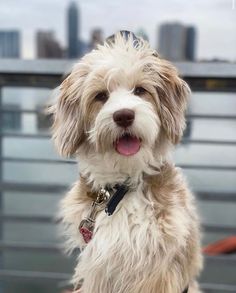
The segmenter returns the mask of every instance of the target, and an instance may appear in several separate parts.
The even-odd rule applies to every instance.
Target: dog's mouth
[[[115,144],[115,148],[118,153],[125,156],[131,156],[135,154],[140,150],[141,144],[141,139],[135,136],[133,136],[129,134],[125,134],[116,140]]]

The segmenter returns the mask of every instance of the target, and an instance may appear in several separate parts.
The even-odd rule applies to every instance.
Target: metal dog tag
[[[110,197],[110,193],[105,189],[101,189],[99,192],[96,200],[92,202],[92,203],[88,216],[84,219],[81,222],[79,226],[79,230],[85,242],[86,243],[87,243],[92,239],[94,227],[95,225],[95,219],[98,212],[105,208],[105,204],[108,200]]]
[[[85,242],[86,243],[87,243],[92,239],[94,226],[94,221],[90,220],[92,219],[87,218],[83,220],[82,220],[79,227],[79,230]]]

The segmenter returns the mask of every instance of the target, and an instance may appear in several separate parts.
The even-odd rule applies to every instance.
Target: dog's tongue
[[[136,137],[131,136],[129,135],[125,135],[118,139],[116,143],[116,151],[122,155],[128,156],[136,154],[139,151],[140,147],[140,140]]]

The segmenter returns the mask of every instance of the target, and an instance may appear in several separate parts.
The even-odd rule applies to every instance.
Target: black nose
[[[113,118],[114,120],[118,126],[123,127],[127,127],[131,125],[132,125],[133,121],[134,121],[135,115],[134,111],[129,109],[122,109],[115,112],[114,111]]]

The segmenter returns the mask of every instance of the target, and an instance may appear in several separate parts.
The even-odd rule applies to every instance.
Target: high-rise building
[[[75,58],[79,56],[80,55],[79,40],[79,11],[77,6],[75,2],[71,2],[68,9],[67,20],[67,31],[68,47],[67,52],[68,58]]]
[[[187,37],[186,44],[186,59],[190,61],[191,61],[195,60],[195,56],[196,42],[196,28],[192,26],[190,26],[185,29],[187,29],[186,34],[186,39]]]
[[[20,32],[16,30],[6,31],[2,31],[4,30],[0,31],[0,58],[20,58]]]
[[[37,58],[63,58],[63,50],[60,45],[58,41],[55,38],[54,32],[52,31],[38,31],[36,35],[36,42],[37,54]]]
[[[89,48],[92,49],[97,48],[95,47],[99,44],[102,44],[103,42],[103,33],[101,29],[97,28],[96,28],[91,31],[91,36]]]
[[[196,31],[194,27],[186,27],[185,25],[178,23],[167,23],[162,25],[161,26],[159,32],[159,39],[158,50],[161,56],[172,61],[195,60],[195,45]]]

